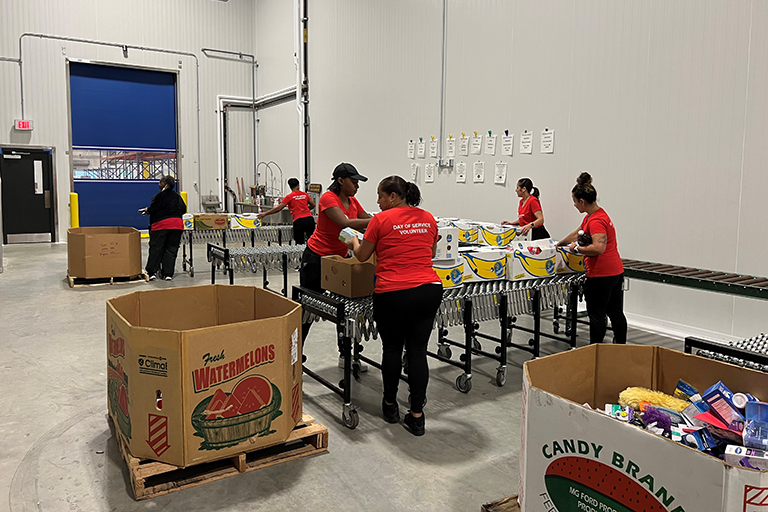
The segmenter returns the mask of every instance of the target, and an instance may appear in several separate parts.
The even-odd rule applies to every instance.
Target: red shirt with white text
[[[435,219],[428,211],[415,207],[395,207],[374,215],[365,233],[364,238],[375,245],[376,261],[376,280],[375,293],[383,293],[408,289],[431,283],[440,283],[440,279],[432,267],[432,248],[438,237],[438,229]]]
[[[294,221],[303,218],[312,216],[308,205],[309,197],[308,193],[297,190],[298,191],[293,191],[284,198],[283,198],[282,203],[286,204],[291,214]]]

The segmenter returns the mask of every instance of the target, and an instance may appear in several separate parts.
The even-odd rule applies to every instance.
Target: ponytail
[[[396,193],[400,198],[404,199],[409,206],[418,206],[421,202],[421,194],[418,186],[414,183],[405,181],[402,177],[395,175],[383,179],[379,184],[379,188],[386,194]]]
[[[540,195],[539,189],[533,186],[529,194],[538,199]]]

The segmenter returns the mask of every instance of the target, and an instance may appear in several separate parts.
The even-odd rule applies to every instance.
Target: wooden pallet
[[[73,277],[67,274],[67,278],[70,288],[89,286],[108,285],[128,283],[142,281],[149,281],[149,276],[145,273],[134,275],[135,276],[124,276],[101,278],[83,278]]]
[[[327,451],[328,443],[328,431],[326,427],[316,423],[312,416],[305,414],[285,442],[238,454],[227,458],[195,465],[184,468],[147,459],[140,459],[132,456],[121,435],[115,434],[122,455],[127,465],[135,499],[140,500],[155,497],[262,468]]]
[[[481,512],[520,512],[520,507],[517,501],[517,495],[515,495],[484,504],[481,508]]]

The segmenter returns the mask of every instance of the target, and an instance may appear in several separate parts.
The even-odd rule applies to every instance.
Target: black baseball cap
[[[338,178],[350,178],[365,182],[368,178],[361,175],[353,165],[349,163],[339,163],[334,170],[333,175],[333,179],[334,183]]]

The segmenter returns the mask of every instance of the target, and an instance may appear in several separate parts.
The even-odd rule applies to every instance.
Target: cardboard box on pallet
[[[70,276],[74,278],[98,278],[135,276],[142,273],[141,242],[141,236],[139,231],[131,227],[81,227],[68,229],[68,271]]]
[[[301,306],[268,290],[244,286],[209,285],[205,286],[134,292],[107,301],[108,411],[133,456],[157,460],[182,467],[227,457],[285,441],[302,416]]]
[[[351,298],[356,298],[370,295],[374,292],[375,262],[375,255],[365,262],[360,262],[356,257],[346,258],[337,255],[321,257],[321,285],[323,289]]]
[[[768,375],[763,373],[659,347],[603,344],[585,347],[527,362],[524,366],[522,439],[520,479],[520,499],[524,511],[579,510],[646,512],[651,510],[671,512],[763,512],[768,510],[764,498],[768,492],[768,472],[730,466],[721,460],[582,406],[587,402],[594,410],[617,402],[619,393],[628,387],[639,386],[672,394],[680,378],[701,390],[720,380],[731,388],[768,398]]]
[[[194,214],[194,226],[196,230],[214,230],[227,229],[229,226],[229,214]]]

